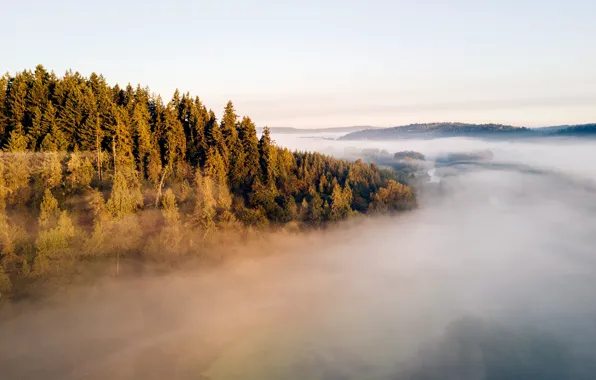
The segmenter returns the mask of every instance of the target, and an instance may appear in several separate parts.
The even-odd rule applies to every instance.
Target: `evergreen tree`
[[[324,216],[324,206],[323,201],[318,192],[312,191],[312,198],[310,204],[309,211],[309,215],[308,215],[310,222],[316,225],[320,224],[323,220]]]
[[[7,106],[7,96],[9,82],[9,78],[8,74],[7,74],[0,77],[0,147],[5,143],[5,138],[9,129],[9,114]]]
[[[24,133],[24,129],[22,124],[24,120],[26,109],[27,83],[24,72],[16,75],[8,84],[7,98],[6,101],[8,111],[9,123],[9,127],[10,129],[19,133]]]
[[[147,167],[149,163],[149,158],[152,148],[153,150],[152,144],[151,127],[149,123],[150,117],[148,110],[145,105],[136,103],[134,107],[132,119],[132,126],[134,138],[134,155],[137,161],[137,166],[141,177],[145,177],[145,173],[147,172]]]
[[[209,119],[209,114],[198,97],[196,97],[192,103],[187,107],[191,108],[188,112],[188,122],[185,128],[185,133],[188,137],[187,152],[187,157],[193,165],[201,165],[205,163],[208,146],[206,135],[205,136],[207,123]]]
[[[225,142],[220,128],[218,124],[214,113],[210,110],[209,119],[206,125],[205,134],[208,146],[216,149],[223,161],[226,172],[228,167],[228,152],[227,147]]]
[[[34,107],[31,112],[31,122],[32,124],[30,129],[27,133],[27,137],[29,141],[29,145],[28,146],[31,151],[37,151],[37,146],[41,143],[42,139],[47,133],[42,127],[42,114],[39,107]]]
[[[46,133],[42,140],[40,150],[45,151],[66,151],[69,146],[68,138],[60,128],[56,120],[56,113],[55,109],[51,103],[48,103],[42,115],[41,124],[41,130]]]
[[[165,160],[168,166],[170,166],[174,173],[178,173],[178,169],[185,158],[186,148],[186,138],[184,134],[184,129],[177,116],[177,102],[174,98],[165,111],[164,117],[165,137]]]
[[[257,137],[255,125],[249,117],[244,117],[238,127],[238,132],[239,138],[242,143],[245,156],[245,172],[247,183],[252,182],[252,179],[257,177],[260,173],[259,150],[259,141]]]
[[[269,185],[273,185],[275,181],[274,180],[274,157],[272,141],[270,135],[270,131],[268,127],[264,127],[263,132],[258,145],[260,159],[261,177],[264,182]]]

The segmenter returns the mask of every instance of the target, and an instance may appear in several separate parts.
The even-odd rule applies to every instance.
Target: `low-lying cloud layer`
[[[397,216],[353,220],[325,231],[291,236],[274,234],[246,247],[247,259],[236,260],[217,270],[188,272],[166,276],[117,281],[73,291],[68,300],[56,304],[24,305],[13,318],[0,322],[0,374],[7,379],[409,379],[561,379],[590,379],[596,377],[596,256],[596,194],[590,185],[596,178],[592,143],[563,140],[552,143],[492,143],[460,139],[396,142],[343,142],[273,135],[279,144],[300,149],[314,149],[346,157],[354,153],[350,148],[380,148],[392,153],[402,150],[418,150],[431,159],[445,153],[491,149],[498,166],[458,165],[434,172],[442,179],[421,189],[419,210]]]

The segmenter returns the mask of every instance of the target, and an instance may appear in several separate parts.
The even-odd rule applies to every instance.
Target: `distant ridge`
[[[501,138],[511,139],[512,138],[525,138],[555,136],[581,136],[596,135],[596,124],[572,125],[568,125],[538,128],[516,127],[516,126],[497,124],[475,124],[452,122],[442,122],[438,123],[412,124],[388,128],[356,131],[339,138],[342,140],[381,140],[404,139],[427,139],[453,137]]]
[[[367,130],[371,130],[382,129],[381,127],[365,126],[350,126],[346,127],[340,127],[318,128],[309,129],[309,128],[278,127],[270,128],[271,133],[282,134],[293,134],[316,133],[349,133],[362,131]],[[257,128],[258,133],[262,132],[262,128]]]

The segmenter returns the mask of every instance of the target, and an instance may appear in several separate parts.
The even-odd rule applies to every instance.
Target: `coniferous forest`
[[[102,76],[94,73],[87,77],[69,71],[61,78],[39,65],[32,71],[26,70],[13,76],[7,74],[0,78],[0,144],[2,151],[0,164],[0,292],[4,299],[25,294],[31,286],[75,275],[83,263],[122,260],[178,263],[186,257],[196,257],[231,238],[230,231],[245,234],[266,229],[289,229],[316,228],[361,213],[398,211],[413,208],[416,202],[412,188],[398,182],[395,172],[364,163],[340,160],[318,153],[292,151],[276,146],[267,127],[258,137],[254,122],[247,116],[240,117],[230,101],[219,118],[196,97],[176,91],[168,102],[141,86],[111,87]]]

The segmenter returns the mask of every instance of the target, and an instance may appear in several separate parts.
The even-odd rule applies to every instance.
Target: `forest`
[[[358,214],[401,211],[416,207],[416,197],[412,188],[399,181],[398,173],[361,161],[338,160],[323,154],[290,150],[276,146],[266,126],[259,137],[255,125],[249,116],[239,116],[232,102],[228,102],[220,119],[196,97],[176,91],[167,103],[144,86],[109,86],[104,76],[92,73],[88,78],[70,70],[60,77],[39,65],[34,69],[0,77],[0,301],[22,297],[53,282],[69,282],[87,266],[116,261],[116,276],[122,262],[147,262],[180,265],[186,258],[209,257],[207,253],[234,239],[267,229],[285,229],[291,231],[322,227]]]

